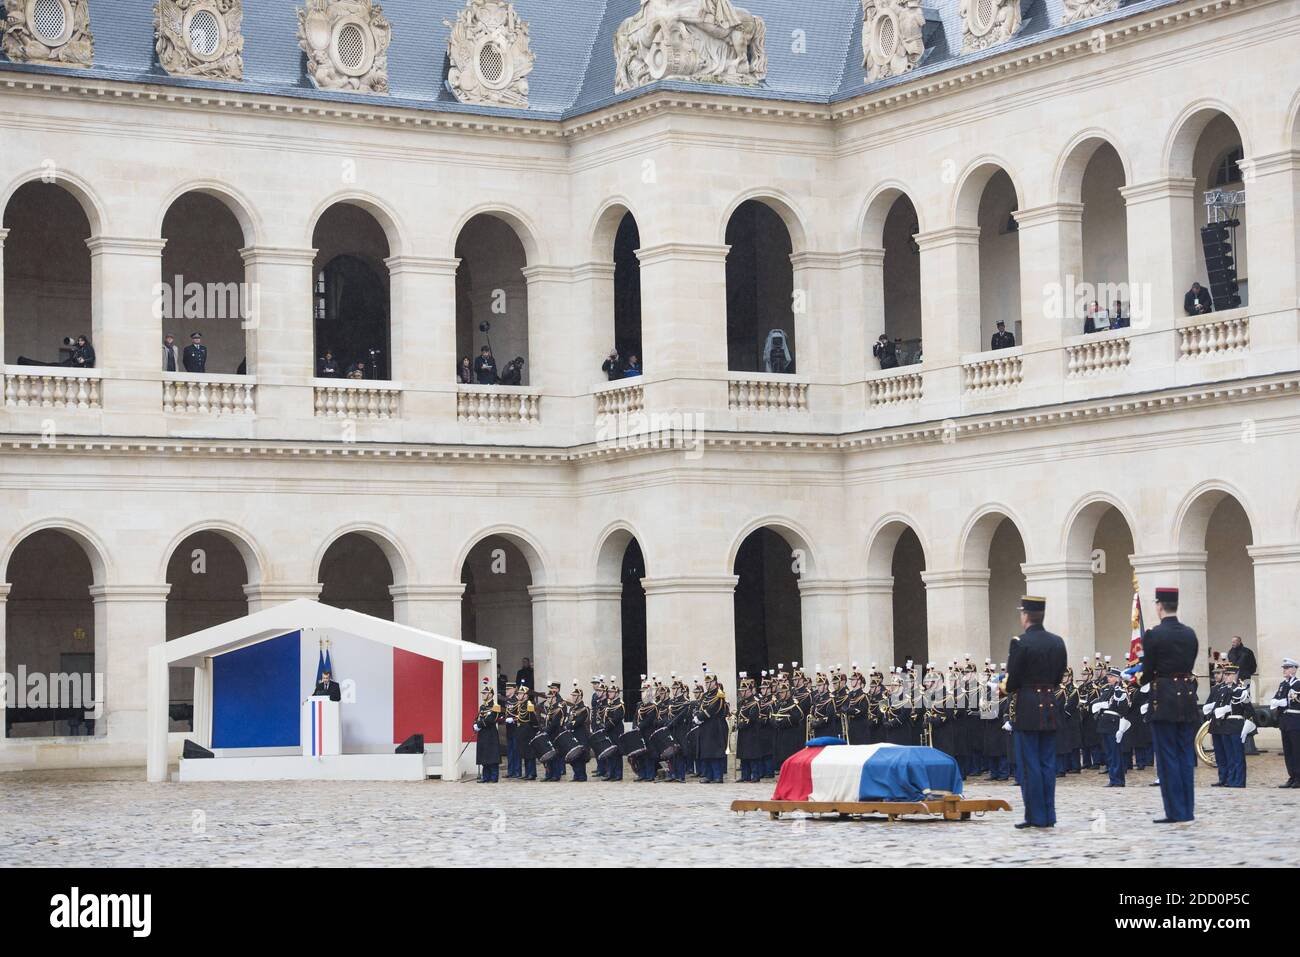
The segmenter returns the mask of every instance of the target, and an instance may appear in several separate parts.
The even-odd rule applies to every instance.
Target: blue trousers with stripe
[[[1018,775],[1024,806],[1026,822],[1039,827],[1054,826],[1056,822],[1055,799],[1057,760],[1055,731],[1014,731],[1017,756]]]
[[[1153,722],[1151,724],[1158,777],[1166,816],[1171,821],[1190,821],[1194,819],[1195,736],[1199,725],[1189,722]]]

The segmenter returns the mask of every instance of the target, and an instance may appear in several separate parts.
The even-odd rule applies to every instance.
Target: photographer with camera
[[[609,353],[601,368],[609,381],[614,381],[623,377],[623,370],[619,354],[617,348],[613,348]]]
[[[74,339],[66,337],[63,341],[65,347],[72,347],[71,354],[66,364],[74,368],[91,369],[95,367],[96,357],[95,352],[86,335],[79,335]]]
[[[500,378],[500,384],[510,386],[520,386],[522,383],[522,379],[525,361],[522,357],[517,357],[510,361],[502,372]]]

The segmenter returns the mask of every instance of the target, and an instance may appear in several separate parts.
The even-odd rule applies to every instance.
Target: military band
[[[955,758],[965,780],[981,777],[1021,787],[1026,817],[1020,826],[1051,827],[1055,822],[1055,778],[1088,770],[1107,775],[1109,787],[1126,787],[1128,771],[1156,762],[1166,815],[1156,823],[1192,821],[1196,735],[1203,722],[1213,742],[1220,787],[1246,787],[1246,742],[1256,729],[1257,711],[1235,663],[1215,662],[1208,700],[1198,703],[1194,666],[1198,648],[1195,632],[1177,620],[1177,589],[1156,589],[1160,624],[1144,633],[1125,671],[1099,653],[1075,670],[1066,665],[1063,640],[1043,628],[1046,600],[1028,595],[1020,601],[1024,633],[1012,640],[1004,665],[986,658],[982,671],[969,655],[941,666],[909,662],[889,669],[814,665],[810,676],[796,661],[738,677],[739,698],[732,705],[717,674],[707,667],[689,683],[674,672],[668,682],[643,674],[636,702],[629,710],[616,679],[594,675],[588,701],[575,679],[567,697],[553,680],[538,704],[531,689],[508,682],[500,699],[485,680],[475,724],[480,782],[498,782],[503,730],[508,778],[536,780],[539,760],[547,782],[588,781],[587,763],[594,760],[596,780],[622,781],[626,760],[640,781],[722,783],[728,754],[735,754],[737,781],[756,784],[775,777],[783,762],[811,742],[929,746]],[[1277,716],[1288,778],[1280,788],[1300,788],[1300,680],[1295,659],[1284,658],[1278,690],[1262,704]]]

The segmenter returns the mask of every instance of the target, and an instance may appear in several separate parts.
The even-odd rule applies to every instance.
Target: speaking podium
[[[330,700],[328,696],[311,696],[303,703],[301,715],[301,738],[304,757],[316,757],[342,754],[341,737],[340,702]]]

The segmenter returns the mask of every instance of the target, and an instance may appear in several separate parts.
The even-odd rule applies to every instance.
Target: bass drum
[[[556,750],[564,756],[565,763],[575,763],[587,760],[588,754],[588,747],[580,742],[573,731],[565,731],[556,736],[555,743]]]
[[[619,748],[605,731],[597,731],[592,734],[588,742],[588,746],[597,760],[604,760],[618,754]]]
[[[649,739],[649,745],[660,760],[667,760],[676,756],[681,750],[679,745],[672,735],[670,730],[664,726],[652,732]]]
[[[1198,759],[1207,767],[1216,768],[1217,764],[1213,748],[1213,744],[1210,732],[1210,722],[1206,721],[1197,732],[1195,739],[1195,748]]]
[[[538,732],[533,738],[530,745],[535,758],[544,763],[553,760],[557,754],[557,749],[546,732]]]
[[[647,749],[644,737],[638,729],[627,732],[620,736],[618,746],[620,751],[625,757],[634,758],[646,753]]]

